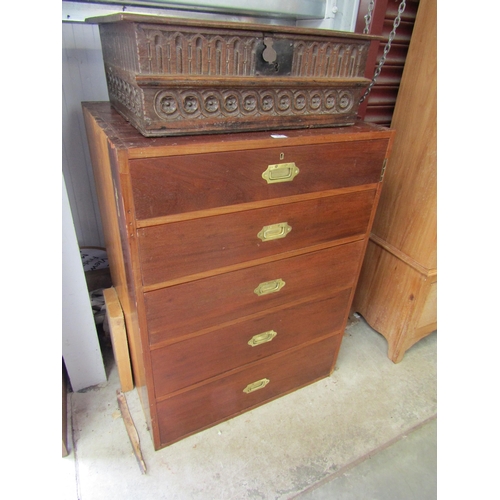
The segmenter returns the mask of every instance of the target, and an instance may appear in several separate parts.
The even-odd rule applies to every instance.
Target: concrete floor
[[[387,358],[387,342],[361,319],[346,330],[336,369],[330,377],[156,452],[153,448],[136,391],[126,393],[127,401],[141,441],[141,450],[148,470],[143,476],[135,457],[115,398],[119,383],[112,356],[106,362],[110,374],[106,384],[82,392],[69,394],[70,455],[62,459],[64,498],[68,500],[126,500],[130,499],[207,500],[288,499],[313,500],[333,499],[350,500],[437,499],[436,459],[437,395],[436,378],[437,334],[433,333],[411,348],[397,366]]]

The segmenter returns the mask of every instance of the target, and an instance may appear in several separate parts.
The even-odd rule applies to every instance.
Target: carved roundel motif
[[[224,100],[224,108],[226,112],[233,113],[237,111],[238,109],[238,99],[236,95],[231,93],[232,94],[227,95]]]
[[[161,118],[167,119],[173,117],[178,114],[178,105],[176,96],[172,93],[163,91],[158,93],[155,97],[154,106],[157,115]]]
[[[256,94],[252,92],[251,93],[247,93],[242,96],[242,112],[247,113],[254,113],[257,111],[258,99]]]
[[[293,101],[293,96],[287,91],[283,91],[278,94],[277,101],[277,111],[280,113],[287,113],[291,111],[291,109]]]
[[[188,95],[184,98],[183,103],[183,110],[190,115],[195,114],[199,111],[199,103],[198,98],[194,95]]]
[[[274,99],[272,94],[268,93],[267,93],[262,96],[261,103],[261,107],[262,111],[267,112],[272,111],[274,107]]]
[[[209,113],[214,113],[219,111],[220,107],[220,105],[218,97],[212,94],[210,94],[205,98],[204,105],[204,110]]]
[[[310,101],[310,107],[312,110],[316,110],[320,108],[322,100],[321,94],[315,93],[311,96]]]
[[[325,105],[324,103],[326,109],[330,110],[334,108],[336,103],[336,95],[333,93],[329,93],[331,94],[326,95],[325,101]]]
[[[299,111],[300,111],[304,110],[307,104],[307,99],[305,94],[301,92],[296,95],[294,101],[294,108]]]
[[[280,110],[284,111],[290,108],[290,100],[289,96],[285,95],[281,95],[279,98],[279,102],[278,106]]]
[[[352,106],[353,104],[353,100],[352,96],[349,92],[345,91],[341,93],[340,93],[338,101],[338,107],[340,111],[345,112],[349,110]]]
[[[265,88],[257,90],[239,90],[229,89],[223,90],[209,89],[199,92],[192,90],[178,91],[170,89],[157,91],[154,100],[154,110],[160,118],[167,121],[207,117],[213,118],[218,117],[222,118],[229,116],[233,118],[258,115],[279,116],[285,116],[293,114],[307,115],[347,113],[352,109],[355,103],[353,93],[347,90],[299,89],[295,91]],[[117,81],[115,93],[129,108],[140,105],[140,101],[131,89],[120,90],[121,82]]]
[[[177,104],[174,98],[170,96],[165,96],[161,101],[161,108],[164,113],[168,115],[174,114],[177,110]]]

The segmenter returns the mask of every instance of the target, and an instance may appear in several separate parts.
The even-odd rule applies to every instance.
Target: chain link
[[[365,34],[369,34],[369,29],[371,24],[372,16],[374,8],[374,0],[370,0],[368,8],[368,14],[364,16],[365,22],[365,27],[363,33]]]
[[[386,61],[387,56],[391,48],[392,43],[396,35],[396,29],[400,26],[401,18],[406,6],[406,0],[401,0],[398,9],[398,13],[395,18],[392,31],[391,31],[387,42],[384,48],[383,54],[378,64],[371,82],[365,92],[360,101],[360,104],[367,98],[376,82],[377,79]],[[371,17],[373,9],[373,0],[370,0],[370,3],[368,13],[365,17],[366,25],[364,31],[367,34],[369,30],[369,23],[371,23]]]

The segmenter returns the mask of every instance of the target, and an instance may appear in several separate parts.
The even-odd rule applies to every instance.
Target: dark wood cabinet
[[[144,138],[107,103],[85,103],[83,107],[113,282],[125,316],[135,381],[157,449],[330,375],[335,364],[381,190],[383,170],[391,148],[393,132],[386,128],[360,122],[348,127],[269,132],[251,132],[217,135]]]

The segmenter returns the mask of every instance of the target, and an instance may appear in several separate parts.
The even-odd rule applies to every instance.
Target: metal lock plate
[[[255,74],[265,76],[287,76],[291,75],[293,56],[293,41],[289,40],[277,39],[270,37],[263,37],[265,38],[256,45],[256,53]]]

